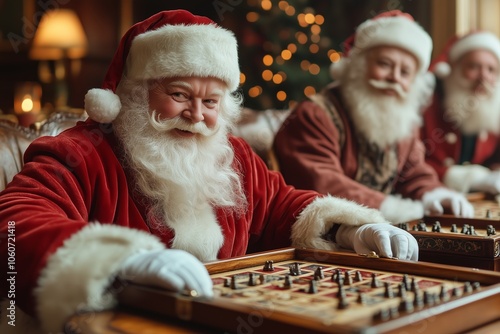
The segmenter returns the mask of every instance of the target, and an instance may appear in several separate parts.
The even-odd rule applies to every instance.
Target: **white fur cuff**
[[[490,171],[489,169],[483,166],[479,165],[468,165],[464,166],[460,165],[454,165],[449,168],[446,173],[443,180],[444,183],[447,187],[463,193],[466,193],[470,191],[472,186],[489,175]]]
[[[131,254],[141,249],[153,250],[166,248],[157,238],[145,232],[115,225],[90,224],[71,236],[49,259],[38,280],[38,287],[34,292],[37,303],[37,312],[43,331],[57,333],[61,331],[65,320],[77,311],[100,310],[113,307],[116,302],[113,295],[105,293],[105,289],[109,286],[113,275],[122,261]]]
[[[324,197],[320,197],[316,199],[303,210],[292,228],[292,245],[299,248],[303,247],[330,250],[334,250],[337,246],[322,237],[331,229],[334,223],[354,226],[358,226],[370,223],[388,223],[378,210],[366,207],[349,200],[338,198],[329,195]]]

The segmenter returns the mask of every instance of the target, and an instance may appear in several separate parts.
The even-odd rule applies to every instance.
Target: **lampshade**
[[[64,58],[81,58],[86,54],[88,42],[84,31],[80,21],[74,11],[66,9],[57,9],[46,12],[39,23],[30,52],[30,57],[34,59],[45,60],[52,60]]]

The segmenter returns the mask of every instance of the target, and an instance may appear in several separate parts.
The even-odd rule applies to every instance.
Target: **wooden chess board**
[[[214,299],[206,299],[171,293],[148,287],[126,284],[118,296],[121,304],[136,309],[201,324],[228,333],[440,333],[457,333],[477,328],[500,319],[500,273],[436,264],[365,257],[354,254],[290,248],[206,264],[214,284]]]
[[[399,225],[411,233],[417,239],[419,246],[419,260],[447,264],[500,271],[500,206],[497,198],[487,196],[483,194],[469,194],[469,199],[475,210],[475,218],[463,218],[446,215],[425,216],[423,220]]]

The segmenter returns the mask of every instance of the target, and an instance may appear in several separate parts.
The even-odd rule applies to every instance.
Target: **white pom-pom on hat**
[[[90,89],[85,96],[85,108],[87,113],[92,120],[102,123],[109,123],[113,121],[118,115],[121,109],[121,105],[120,98],[111,90],[95,88],[96,89]]]
[[[433,72],[436,76],[437,77],[442,79],[448,76],[451,72],[451,67],[448,62],[441,61],[437,63],[434,66]]]
[[[331,78],[334,80],[340,80],[348,66],[349,60],[348,58],[342,58],[337,61],[338,62],[333,62],[330,66],[329,70]]]

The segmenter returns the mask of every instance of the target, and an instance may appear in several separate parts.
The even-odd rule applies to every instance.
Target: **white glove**
[[[380,210],[386,219],[394,223],[399,223],[406,222],[422,218],[424,215],[424,208],[423,204],[419,201],[414,201],[410,199],[404,199],[398,196],[388,195],[383,201],[380,206]]]
[[[471,190],[478,191],[487,192],[492,194],[495,195],[500,193],[500,171],[491,171],[484,177],[471,184]]]
[[[195,290],[199,296],[213,297],[212,281],[204,265],[195,257],[186,251],[173,249],[163,249],[165,250],[143,251],[133,254],[124,261],[119,268],[118,275],[122,278],[138,284],[149,285],[155,286],[178,292],[185,290]]]
[[[341,225],[337,233],[336,238],[337,244],[343,248],[352,249],[359,254],[367,254],[373,251],[383,257],[403,259],[418,261],[418,244],[415,238],[409,233],[400,228],[384,223],[378,224],[368,224],[357,226]]]
[[[474,209],[472,205],[463,194],[446,188],[441,187],[425,193],[422,199],[426,214],[444,214],[444,207],[452,210],[453,215],[461,217],[470,218],[474,217]]]

